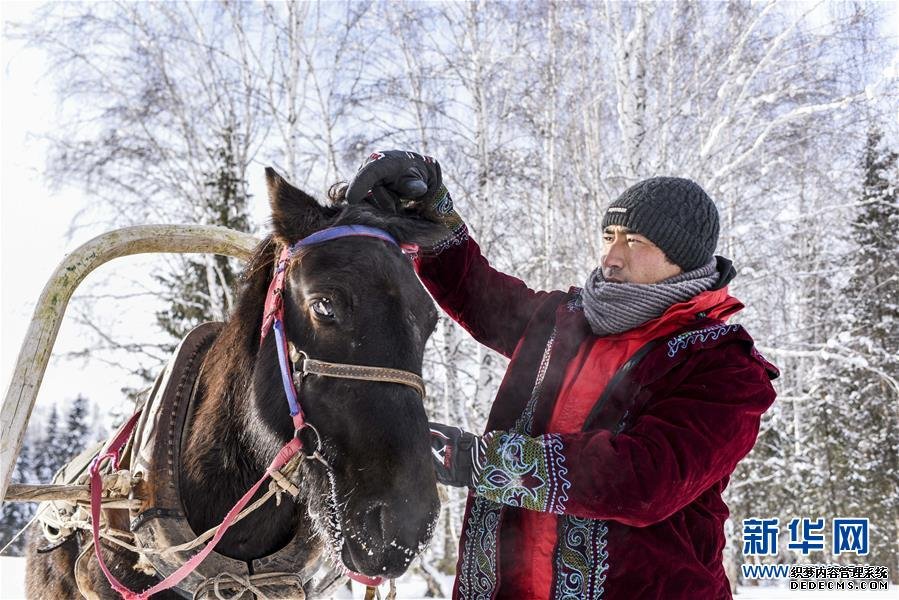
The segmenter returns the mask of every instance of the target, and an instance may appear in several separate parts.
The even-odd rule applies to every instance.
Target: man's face
[[[604,228],[601,261],[602,272],[605,279],[612,282],[625,283],[654,284],[674,276],[682,272],[681,268],[669,261],[659,248],[645,237],[619,225],[614,225]]]

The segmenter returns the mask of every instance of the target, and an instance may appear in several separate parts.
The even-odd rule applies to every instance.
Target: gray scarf
[[[608,282],[603,277],[601,268],[595,269],[588,278],[583,290],[583,302],[585,315],[595,335],[601,336],[628,331],[662,315],[670,306],[690,299],[700,293],[713,288],[719,280],[717,261],[713,258],[709,263],[692,271],[682,273],[655,284],[640,284]]]

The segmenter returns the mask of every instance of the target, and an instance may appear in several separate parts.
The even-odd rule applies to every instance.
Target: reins
[[[404,254],[414,256],[418,250],[417,246],[400,244],[385,231],[363,225],[343,225],[329,228],[316,232],[281,250],[267,295],[260,338],[260,348],[269,331],[274,331],[281,378],[294,428],[294,436],[283,445],[263,475],[228,512],[209,543],[174,572],[144,592],[134,592],[118,581],[105,564],[100,547],[100,519],[102,484],[100,472],[101,466],[107,459],[111,460],[113,468],[117,470],[121,451],[131,435],[140,414],[134,414],[92,462],[90,467],[91,509],[91,526],[95,552],[102,571],[113,588],[126,600],[145,600],[154,594],[175,586],[195,569],[214,549],[231,525],[235,523],[250,500],[270,476],[279,481],[284,479],[280,469],[304,449],[299,433],[306,428],[313,429],[319,446],[307,457],[317,459],[327,467],[327,463],[320,453],[321,439],[316,428],[306,421],[299,397],[303,379],[310,375],[402,384],[414,388],[423,399],[426,393],[423,380],[416,374],[398,369],[334,363],[312,359],[288,341],[284,326],[284,305],[283,298],[288,267],[304,248],[344,237],[359,236],[376,238],[399,247]],[[347,570],[347,577],[371,588],[380,585],[384,579],[377,577],[370,577]]]

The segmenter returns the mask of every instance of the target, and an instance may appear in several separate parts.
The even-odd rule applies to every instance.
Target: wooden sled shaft
[[[120,229],[99,236],[87,242],[68,255],[58,266],[43,289],[21,347],[0,412],[0,498],[5,498],[15,462],[20,450],[29,418],[67,305],[74,291],[87,275],[99,266],[117,257],[145,253],[211,253],[246,259],[250,257],[259,240],[251,235],[221,227],[197,225],[146,225]]]
[[[25,484],[10,484],[7,489],[6,494],[3,500],[7,502],[40,502],[54,500],[61,500],[89,504],[90,500],[90,491],[88,485]],[[102,500],[103,508],[139,508],[143,502],[138,498],[111,496]]]

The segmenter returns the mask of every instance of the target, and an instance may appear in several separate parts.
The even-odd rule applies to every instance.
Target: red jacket
[[[771,381],[777,370],[754,350],[751,338],[740,325],[726,325],[722,320],[743,307],[722,288],[704,293],[671,308],[661,317],[625,333],[600,338],[592,334],[581,309],[579,292],[533,292],[521,281],[492,269],[473,240],[467,240],[419,263],[421,279],[442,307],[480,342],[512,359],[488,418],[487,431],[500,431],[488,445],[488,463],[465,510],[454,598],[605,598],[715,599],[732,597],[722,564],[723,526],[729,512],[720,497],[736,464],[754,445],[761,415],[775,399]],[[730,269],[729,261],[719,259],[719,269]]]

